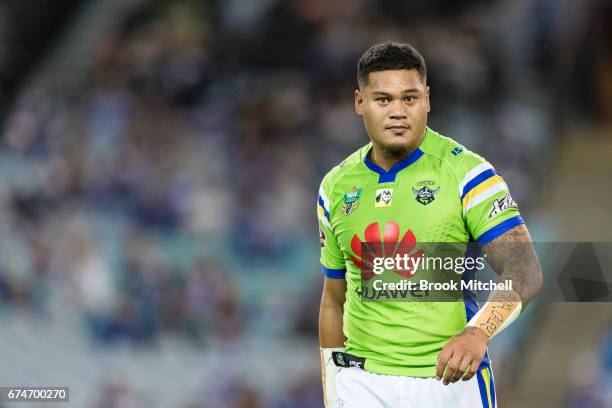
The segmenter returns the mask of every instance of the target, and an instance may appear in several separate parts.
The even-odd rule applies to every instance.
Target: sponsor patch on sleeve
[[[490,218],[502,212],[507,209],[512,208],[518,208],[517,204],[512,198],[510,194],[506,194],[506,195],[494,201],[493,201],[491,210],[488,217]]]

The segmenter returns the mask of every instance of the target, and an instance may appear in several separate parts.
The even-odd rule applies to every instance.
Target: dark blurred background
[[[357,58],[373,43],[391,40],[413,43],[427,59],[432,108],[429,126],[484,155],[503,173],[536,241],[612,241],[610,214],[612,158],[612,3],[604,0],[397,1],[387,0],[195,0],[145,1],[8,0],[0,5],[0,386],[70,385],[72,407],[308,408],[322,406],[317,331],[317,319],[322,279],[319,270],[315,198],[324,172],[369,140],[353,108]],[[491,346],[499,404],[504,407],[612,407],[612,309],[609,304],[554,304],[540,300],[513,326],[494,339]]]

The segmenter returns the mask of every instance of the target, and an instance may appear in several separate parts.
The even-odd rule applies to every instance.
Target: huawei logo
[[[377,222],[371,223],[365,229],[363,234],[364,241],[355,233],[351,241],[351,248],[353,252],[351,256],[352,261],[361,271],[361,280],[369,280],[374,276],[373,267],[373,259],[379,257],[389,258],[398,255],[402,256],[406,255],[411,258],[421,258],[425,255],[423,250],[414,251],[417,242],[414,234],[409,228],[400,239],[400,227],[395,221],[388,221],[384,226],[384,230],[381,231],[381,225]],[[407,269],[393,271],[402,278],[410,278],[416,274],[417,270]]]

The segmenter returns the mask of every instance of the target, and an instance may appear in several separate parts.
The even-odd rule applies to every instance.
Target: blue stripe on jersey
[[[323,208],[325,217],[326,217],[329,222],[331,222],[329,212],[327,208],[325,207],[324,202],[321,196],[319,194],[318,199],[318,201],[319,205]]]
[[[482,403],[484,408],[491,408],[493,407],[489,407],[488,400],[487,390],[484,378],[480,370],[480,368],[477,372],[477,379],[479,387],[480,395]]]
[[[327,277],[329,278],[336,279],[344,279],[346,271],[346,269],[334,269],[326,268],[325,266],[321,265],[322,274]]]
[[[461,196],[461,200],[474,188],[484,181],[498,174],[494,169],[487,169],[479,174],[471,180],[465,185]]]
[[[466,311],[466,317],[468,322],[478,311],[479,309],[476,299],[476,293],[467,289],[464,286],[463,292],[463,296],[464,304]],[[466,283],[475,278],[476,271],[477,270],[473,267],[465,270],[461,277],[462,281],[465,281]],[[465,256],[466,257],[476,258],[480,252],[475,250],[469,249]]]
[[[463,293],[463,298],[466,315],[466,324],[471,320],[474,315],[478,312],[479,308],[476,298],[476,293],[467,289],[464,286]],[[465,257],[475,258],[481,255],[480,246],[468,245],[468,249],[466,252]],[[473,267],[465,270],[461,277],[462,281],[468,282],[469,281],[475,279],[476,269],[477,268]],[[490,362],[487,349],[479,367],[478,370],[489,366]]]
[[[379,166],[370,161],[367,154],[366,154],[364,158],[364,162],[369,169],[379,174],[379,179],[378,183],[394,182],[396,177],[397,173],[402,170],[409,166],[415,162],[424,155],[423,151],[417,148],[404,159],[393,166],[388,172]]]
[[[490,242],[510,229],[514,227],[525,223],[520,215],[516,215],[518,216],[513,217],[498,224],[487,231],[478,237],[477,241],[481,243],[486,244]]]

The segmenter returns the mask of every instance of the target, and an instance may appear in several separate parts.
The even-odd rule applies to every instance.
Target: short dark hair
[[[423,83],[426,83],[427,74],[425,61],[421,54],[411,45],[407,43],[389,42],[372,45],[360,58],[357,65],[357,78],[359,86],[362,87],[367,84],[369,73],[386,70],[415,69],[418,73]]]

